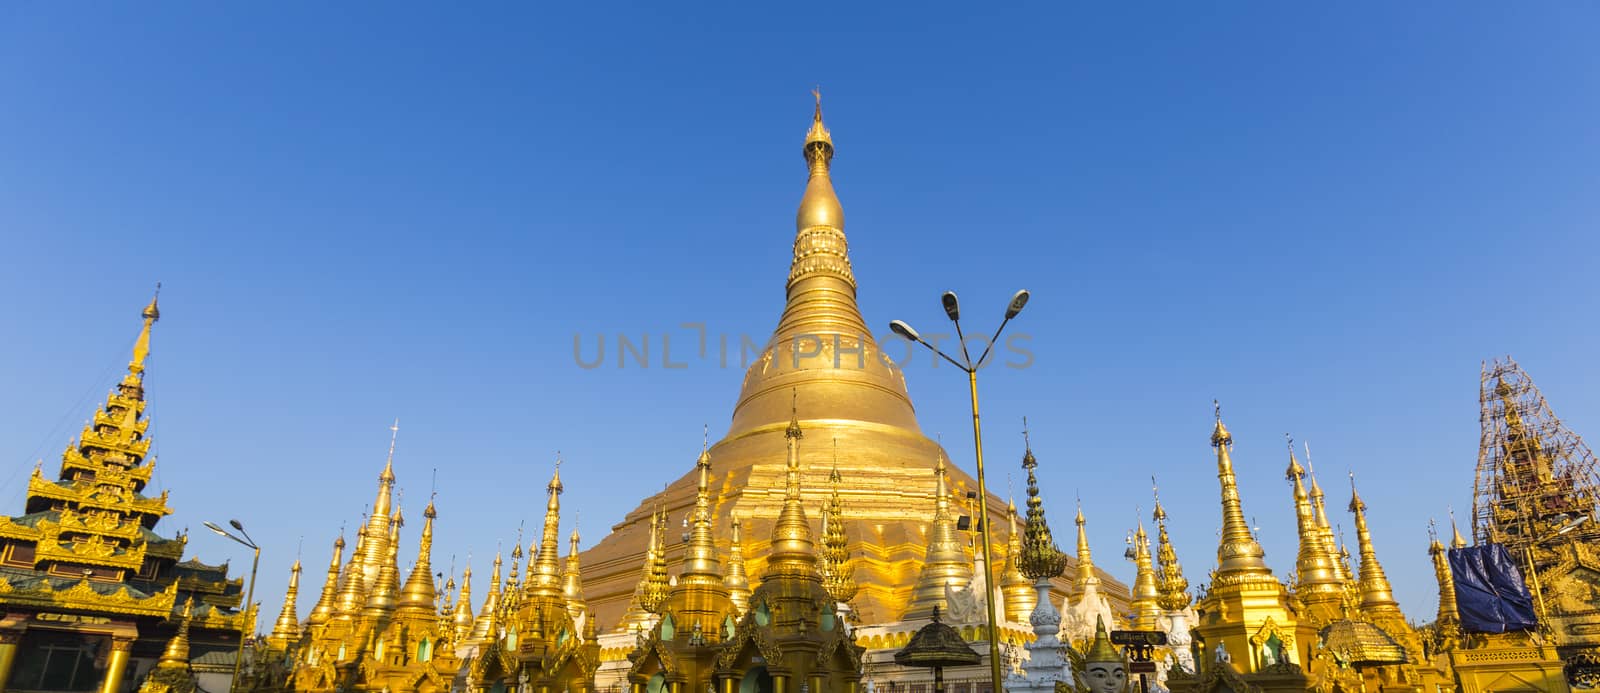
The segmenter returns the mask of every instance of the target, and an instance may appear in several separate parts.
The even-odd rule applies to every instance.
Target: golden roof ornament
[[[1096,614],[1096,628],[1092,643],[1083,656],[1085,662],[1093,662],[1106,663],[1110,662],[1121,663],[1123,659],[1122,653],[1117,650],[1110,640],[1103,616]]]
[[[1187,607],[1191,602],[1191,598],[1187,591],[1189,584],[1185,577],[1168,534],[1166,523],[1168,516],[1159,500],[1159,494],[1155,487],[1155,480],[1152,476],[1152,485],[1155,498],[1155,506],[1152,516],[1157,525],[1158,545],[1156,557],[1158,574],[1158,606],[1168,611],[1178,611]]]
[[[1459,531],[1453,511],[1452,509],[1450,513],[1452,532],[1453,535],[1450,547],[1454,549],[1467,548],[1468,542]]]
[[[1027,577],[1035,581],[1057,577],[1065,570],[1067,559],[1055,544],[1045,516],[1035,473],[1037,462],[1029,444],[1025,417],[1024,420],[1025,452],[1022,463],[1027,475],[1027,508],[1021,560],[1021,571]]]
[[[1131,595],[1130,607],[1135,618],[1135,628],[1148,630],[1157,628],[1160,615],[1158,582],[1151,553],[1150,541],[1140,518],[1133,538],[1134,560],[1136,568],[1136,576]]]
[[[547,501],[539,547],[536,554],[532,554],[528,573],[526,595],[531,597],[556,598],[561,596],[563,587],[562,573],[559,553],[560,535],[560,506],[559,497],[564,489],[559,474],[562,459],[558,451],[552,477],[547,486]]]
[[[1399,613],[1399,605],[1393,596],[1391,586],[1376,556],[1365,513],[1367,507],[1356,490],[1353,471],[1350,475],[1352,494],[1349,510],[1354,514],[1356,527],[1360,560],[1359,582],[1361,594],[1361,608],[1364,613],[1371,614],[1382,612]]]
[[[581,570],[579,549],[580,535],[576,525],[570,535],[570,546],[563,573],[563,596],[566,602],[569,612],[575,619],[588,613],[587,603],[584,597],[581,580]]]
[[[1344,579],[1339,573],[1336,557],[1330,552],[1321,527],[1317,521],[1315,507],[1304,485],[1306,471],[1295,456],[1292,440],[1285,434],[1288,441],[1289,463],[1285,478],[1290,482],[1296,515],[1299,543],[1296,566],[1296,594],[1303,604],[1321,607],[1320,616],[1325,619],[1333,617],[1342,595]]]
[[[1264,553],[1246,521],[1230,455],[1232,437],[1222,422],[1219,404],[1214,401],[1216,420],[1210,443],[1216,449],[1223,521],[1217,556],[1218,564],[1215,574],[1219,580],[1246,575],[1266,576],[1272,574],[1264,561]]]
[[[824,587],[836,602],[847,603],[854,597],[858,589],[854,579],[853,570],[847,547],[848,542],[843,519],[843,505],[840,492],[842,479],[837,463],[837,438],[833,440],[834,450],[834,464],[829,476],[830,494],[822,510],[823,544],[819,563]]]
[[[730,598],[738,614],[742,614],[748,609],[751,590],[747,575],[742,543],[742,523],[736,515],[731,522],[731,537],[727,562],[728,568],[724,580],[724,586],[728,589]]]
[[[143,327],[134,345],[132,358],[128,367],[129,374],[124,381],[124,385],[137,387],[141,378],[149,352],[150,336],[153,324],[159,320],[160,314],[157,303],[160,287],[159,282],[156,286],[155,295],[141,313],[144,323]]]
[[[1086,531],[1086,519],[1083,513],[1080,500],[1078,500],[1074,520],[1077,532],[1077,541],[1076,550],[1077,558],[1076,573],[1073,589],[1074,595],[1081,594],[1093,587],[1097,587],[1101,582],[1096,572]]]
[[[1303,442],[1303,448],[1305,453],[1307,474],[1310,483],[1308,495],[1312,506],[1313,513],[1322,541],[1322,553],[1335,559],[1333,565],[1333,573],[1340,581],[1348,582],[1352,579],[1344,565],[1337,560],[1339,552],[1332,525],[1328,518],[1325,502],[1325,495],[1318,482],[1308,442]]]
[[[1030,615],[1037,602],[1037,596],[1029,580],[1022,574],[1020,565],[1022,549],[1021,537],[1018,529],[1017,508],[1013,500],[1008,500],[1007,515],[1009,530],[1005,567],[1000,580],[1001,590],[1007,619],[1018,623],[1027,623]]]
[[[291,567],[291,574],[285,595],[282,609],[269,638],[276,646],[281,647],[298,638],[299,632],[299,625],[297,613],[297,596],[300,576],[302,568],[300,560],[296,558]]]
[[[948,608],[946,587],[967,587],[973,580],[973,565],[966,555],[966,548],[959,536],[955,517],[950,511],[947,467],[942,452],[938,457],[935,476],[935,511],[928,537],[927,549],[919,577],[912,590],[911,599],[902,618],[908,621],[930,617],[933,609],[939,607]]]
[[[660,509],[655,515],[656,548],[651,559],[646,587],[647,609],[653,613],[658,613],[671,588],[666,555],[668,516],[666,510]]]
[[[332,617],[338,598],[339,574],[345,541],[341,530],[341,534],[334,542],[334,549],[319,598],[307,619],[307,625],[320,625],[327,622]]]
[[[474,618],[471,589],[471,577],[470,554],[468,564],[463,570],[462,579],[453,617],[454,634],[458,641],[465,639],[471,633],[474,623]]]
[[[687,544],[684,551],[684,562],[680,571],[679,585],[692,585],[701,590],[719,593],[724,591],[721,565],[716,553],[711,512],[710,483],[712,462],[707,439],[696,462],[698,474],[695,505],[691,518]]]
[[[787,451],[785,494],[783,505],[773,527],[771,550],[763,577],[764,581],[780,575],[807,577],[821,580],[817,570],[815,548],[809,523],[802,503],[800,479],[799,442],[803,435],[798,419],[797,392],[792,394],[791,419],[786,433]]]
[[[398,608],[430,613],[435,609],[438,595],[431,567],[431,550],[433,539],[433,526],[437,514],[434,501],[431,497],[424,511],[424,523],[419,540],[417,559],[410,575],[400,593]]]
[[[193,613],[193,601],[192,597],[185,600],[180,622],[177,632],[169,641],[159,661],[157,666],[168,667],[181,667],[187,669],[190,665],[189,660],[190,650],[189,631]]]

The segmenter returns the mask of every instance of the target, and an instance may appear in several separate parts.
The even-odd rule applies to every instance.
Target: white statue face
[[[1092,693],[1123,693],[1126,682],[1126,674],[1123,664],[1119,662],[1112,663],[1104,662],[1088,662],[1086,666],[1086,680]]]

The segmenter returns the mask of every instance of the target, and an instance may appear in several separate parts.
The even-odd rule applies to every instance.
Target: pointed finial
[[[387,454],[386,465],[383,471],[380,475],[380,481],[392,483],[395,479],[392,467],[392,461],[396,446],[398,431],[398,419],[397,417],[390,428],[391,432],[391,443]]]
[[[1459,531],[1454,512],[1452,507],[1449,512],[1453,535],[1451,544],[1451,548],[1464,548],[1468,546],[1467,540],[1462,535]]]
[[[1220,410],[1220,404],[1218,400],[1213,400],[1214,408],[1215,424],[1213,433],[1211,437],[1211,443],[1213,447],[1230,446],[1232,441],[1231,435],[1227,430],[1222,421]]]
[[[158,321],[160,315],[158,307],[158,300],[161,287],[161,282],[158,281],[155,286],[155,291],[151,301],[144,309],[141,313],[142,317],[153,322]]]
[[[791,405],[791,420],[785,434],[786,438],[791,438],[798,439],[804,437],[798,420],[797,399],[797,389],[792,390]]]
[[[816,103],[814,114],[813,123],[807,134],[805,152],[808,160],[813,160],[820,152],[824,163],[832,156],[832,149],[831,136],[824,125],[821,104],[820,86],[811,90]]]

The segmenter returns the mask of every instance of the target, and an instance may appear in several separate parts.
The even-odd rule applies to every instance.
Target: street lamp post
[[[210,530],[252,549],[254,553],[250,579],[243,609],[243,620],[230,687],[230,692],[236,690],[246,635],[244,631],[250,624],[250,611],[253,607],[253,592],[260,555],[260,547],[252,541],[239,520],[234,519],[229,521],[230,526],[241,534],[242,538],[209,521],[202,523]]]
[[[911,341],[921,344],[968,375],[968,379],[973,427],[978,495],[979,532],[981,537],[984,562],[983,574],[992,681],[991,693],[1002,693],[1002,666],[996,613],[990,525],[987,509],[987,493],[984,469],[978,394],[976,376],[1008,322],[1016,317],[1028,302],[1030,295],[1027,290],[1019,290],[1012,298],[1005,312],[1003,321],[989,340],[983,352],[975,362],[971,359],[959,321],[960,313],[956,293],[948,291],[941,296],[941,303],[949,319],[954,323],[964,360],[959,362],[921,338],[917,331],[904,321],[894,320],[890,325],[893,332]]]

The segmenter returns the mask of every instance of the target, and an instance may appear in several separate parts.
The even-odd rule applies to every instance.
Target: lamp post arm
[[[967,366],[955,361],[943,352],[925,341],[919,339],[915,341],[924,346],[934,353],[943,358],[957,368],[966,372],[971,372],[971,369]]]
[[[998,338],[1009,322],[1011,318],[1005,318],[988,341],[986,347],[973,367],[974,370],[980,369],[986,361],[986,360]]]
[[[961,347],[965,364],[964,370],[971,371],[975,369],[967,347],[962,329],[959,320],[952,320],[956,330],[958,339],[958,343]]]

